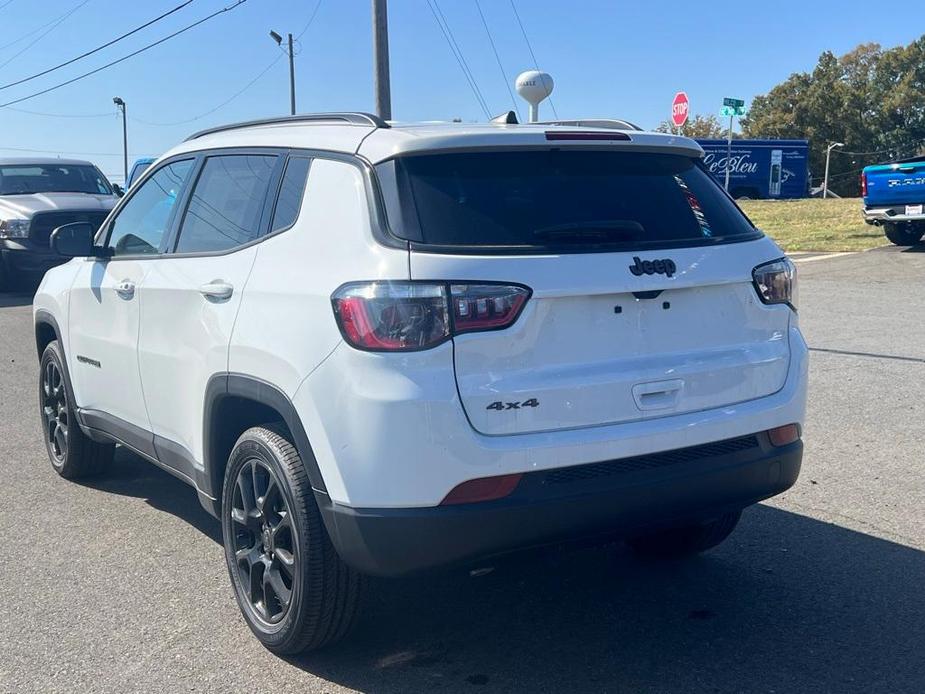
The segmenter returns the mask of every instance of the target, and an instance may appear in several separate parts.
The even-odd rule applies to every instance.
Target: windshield
[[[0,166],[0,195],[13,195],[42,193],[69,192],[108,195],[112,195],[112,189],[103,175],[92,165],[25,164]]]
[[[464,152],[401,157],[378,166],[392,232],[404,238],[428,245],[463,247],[505,247],[511,250],[571,252],[594,250],[620,250],[721,243],[761,237],[756,229],[694,159],[682,155],[555,149],[541,150]]]

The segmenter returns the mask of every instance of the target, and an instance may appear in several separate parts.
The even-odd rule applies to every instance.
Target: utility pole
[[[124,100],[119,97],[114,97],[113,102],[121,112],[122,118],[123,140],[123,161],[124,175],[123,186],[127,187],[128,183],[128,164],[127,139],[126,106]]]
[[[383,120],[392,120],[391,106],[389,58],[387,7],[387,0],[372,0],[373,43],[374,65],[374,80],[376,112]]]
[[[829,145],[827,149],[825,169],[823,189],[823,198],[827,198],[829,174],[829,167],[831,151],[835,148],[844,146],[844,144],[839,142],[834,142]]]
[[[295,81],[294,72],[294,56],[293,37],[290,32],[288,35],[288,50],[290,81],[290,111],[291,115],[296,115]],[[282,47],[282,35],[272,30],[269,33],[270,37],[276,42],[278,46]]]
[[[290,93],[291,115],[296,115],[295,79],[294,74],[294,62],[293,37],[291,33],[288,33],[288,47],[289,57],[290,79]]]

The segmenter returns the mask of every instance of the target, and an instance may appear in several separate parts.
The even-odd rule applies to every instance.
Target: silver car
[[[49,268],[67,261],[50,249],[49,236],[55,228],[73,222],[89,222],[98,228],[117,201],[121,190],[111,184],[95,165],[87,161],[52,158],[0,158],[0,290],[28,281],[36,282]]]

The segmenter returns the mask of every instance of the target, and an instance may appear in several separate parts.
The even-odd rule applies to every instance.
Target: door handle
[[[232,285],[221,280],[214,280],[199,287],[199,292],[207,299],[214,301],[224,301],[229,299],[232,295],[234,289]]]
[[[116,285],[116,293],[122,298],[126,300],[131,300],[134,296],[136,286],[135,283],[128,279],[124,279]]]

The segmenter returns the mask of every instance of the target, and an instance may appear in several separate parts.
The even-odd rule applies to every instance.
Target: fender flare
[[[299,453],[314,491],[326,495],[327,491],[314,453],[295,406],[284,392],[270,383],[248,375],[236,373],[221,373],[212,376],[206,385],[203,422],[203,448],[206,477],[209,488],[202,490],[216,499],[220,498],[223,481],[224,461],[215,461],[211,431],[215,408],[227,397],[238,397],[253,401],[271,408],[280,414],[293,437],[293,443]]]

